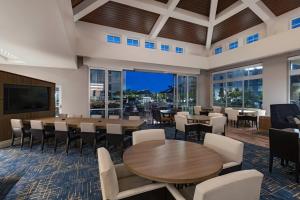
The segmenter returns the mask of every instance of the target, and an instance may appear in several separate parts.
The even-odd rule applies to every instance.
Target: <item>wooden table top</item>
[[[189,120],[198,121],[199,122],[203,122],[210,121],[210,119],[211,117],[204,115],[188,115],[187,118]]]
[[[60,118],[54,117],[50,117],[46,118],[40,118],[36,120],[40,120],[45,124],[49,124],[51,125],[55,123],[53,122],[67,122],[68,125],[73,126],[80,127],[80,123],[94,123],[96,127],[103,128],[105,129],[106,128],[106,124],[110,123],[113,124],[121,124],[121,126],[125,129],[137,129],[144,124],[144,121],[142,120],[133,120],[115,119],[111,119],[101,118],[97,119],[93,118],[67,118],[64,120]]]
[[[207,148],[200,144],[190,142],[174,140],[158,140],[156,141],[149,141],[140,143],[131,147],[124,152],[123,161],[126,167],[132,172],[142,177],[152,180],[160,182],[177,184],[198,183],[214,177],[218,175],[222,169],[223,163],[222,158],[215,152]]]

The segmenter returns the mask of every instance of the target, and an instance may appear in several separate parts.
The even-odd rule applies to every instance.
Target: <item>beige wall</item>
[[[77,70],[69,69],[42,68],[40,67],[19,66],[9,65],[0,65],[0,70],[18,74],[47,81],[53,82],[61,86],[62,90],[62,112],[72,114],[83,114],[84,116],[88,116],[88,109],[89,111],[88,102],[88,67],[83,67]]]

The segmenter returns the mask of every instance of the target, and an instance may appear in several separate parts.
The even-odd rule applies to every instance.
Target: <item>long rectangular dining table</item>
[[[80,127],[80,123],[94,123],[97,128],[105,129],[106,128],[106,124],[121,124],[122,128],[126,130],[138,130],[144,123],[144,121],[142,120],[135,120],[115,119],[111,119],[101,118],[97,119],[93,118],[68,118],[64,119],[56,117],[49,117],[45,118],[38,118],[33,120],[40,120],[46,125],[53,125],[55,121],[56,122],[65,122],[70,126],[77,127],[79,128]]]

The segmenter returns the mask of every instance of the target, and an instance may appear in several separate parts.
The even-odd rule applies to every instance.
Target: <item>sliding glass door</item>
[[[290,99],[290,103],[292,103],[298,105],[300,108],[300,57],[296,57],[294,58],[290,58],[289,61],[289,72],[290,76],[289,81],[289,90],[290,96],[289,94]]]
[[[98,115],[107,116],[112,114],[121,116],[122,100],[121,102],[122,96],[122,88],[121,84],[122,76],[122,71],[115,71],[100,69],[90,69],[90,115]]]
[[[177,78],[177,107],[181,108],[182,110],[191,112],[192,114],[193,109],[193,105],[194,107],[197,103],[197,77],[195,76],[178,75]]]

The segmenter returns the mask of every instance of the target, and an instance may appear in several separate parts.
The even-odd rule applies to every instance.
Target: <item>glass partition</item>
[[[109,69],[108,74],[108,115],[121,115],[121,95],[122,91],[121,84],[122,79],[121,75],[121,71],[110,71]]]

